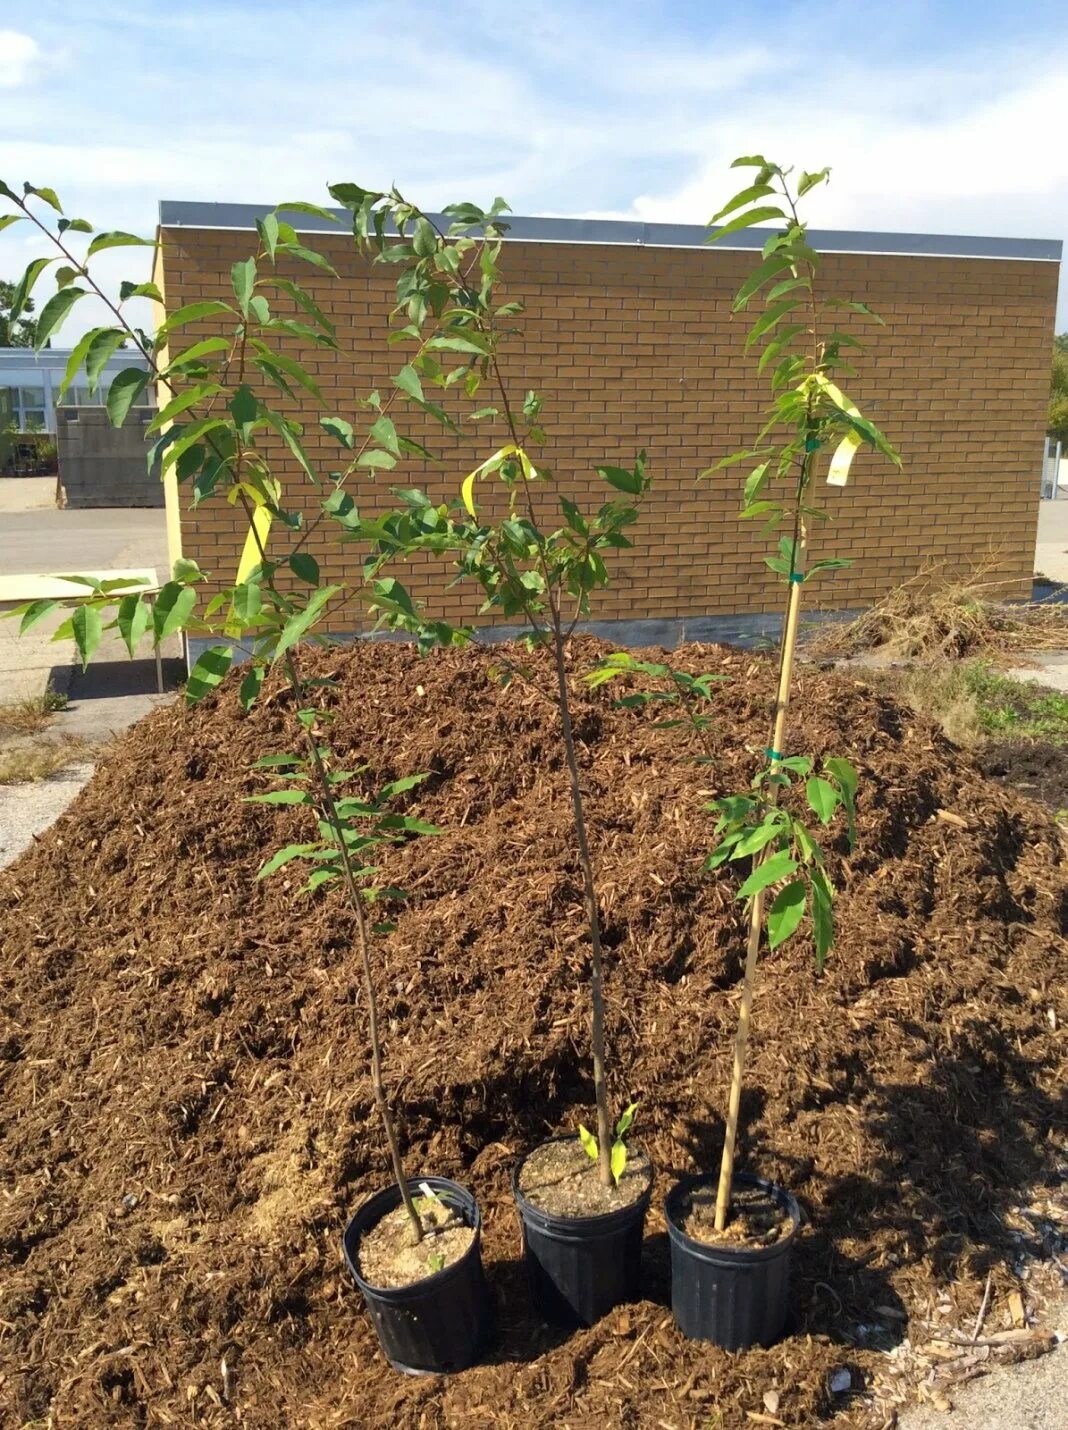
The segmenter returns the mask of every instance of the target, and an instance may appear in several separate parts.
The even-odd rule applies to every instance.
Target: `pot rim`
[[[573,1140],[570,1134],[558,1134],[540,1142],[519,1157],[513,1165],[511,1177],[512,1190],[522,1221],[531,1223],[546,1232],[561,1232],[575,1236],[596,1236],[617,1230],[644,1216],[650,1202],[655,1178],[655,1166],[648,1154],[643,1152],[649,1162],[650,1173],[648,1185],[640,1196],[624,1207],[590,1216],[567,1216],[556,1213],[550,1213],[530,1202],[520,1189],[519,1178],[523,1167],[530,1156],[544,1146]]]
[[[700,1242],[686,1234],[677,1220],[683,1198],[699,1186],[718,1184],[719,1173],[694,1174],[676,1181],[665,1198],[663,1208],[670,1239],[700,1260],[752,1264],[776,1259],[789,1251],[798,1234],[801,1223],[801,1207],[795,1196],[787,1189],[765,1178],[745,1171],[735,1172],[731,1185],[755,1187],[768,1191],[790,1217],[791,1223],[789,1230],[770,1245],[761,1247]]]
[[[360,1291],[382,1301],[401,1303],[414,1299],[434,1290],[465,1271],[469,1261],[480,1256],[481,1214],[477,1199],[469,1189],[448,1178],[437,1176],[406,1178],[406,1185],[413,1195],[419,1194],[422,1184],[426,1182],[436,1193],[453,1193],[453,1200],[446,1196],[442,1198],[461,1213],[474,1234],[471,1244],[460,1258],[438,1271],[399,1287],[380,1287],[367,1280],[359,1271],[359,1246],[363,1235],[374,1228],[386,1215],[400,1205],[402,1200],[399,1187],[393,1182],[362,1202],[347,1224],[343,1236],[343,1252],[349,1270]]]

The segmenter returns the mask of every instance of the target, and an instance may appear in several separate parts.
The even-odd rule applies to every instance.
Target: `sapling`
[[[497,422],[506,438],[461,484],[460,501],[440,506],[419,490],[397,491],[402,508],[367,522],[346,505],[337,513],[356,537],[376,541],[377,560],[372,562],[378,616],[385,625],[414,633],[424,645],[462,642],[470,633],[426,618],[396,577],[380,574],[390,559],[422,549],[453,557],[460,577],[474,580],[483,590],[481,613],[521,623],[526,646],[548,651],[554,680],[544,688],[530,666],[502,656],[503,680],[520,679],[539,691],[558,710],[590,944],[590,1011],[593,1077],[597,1116],[596,1155],[600,1184],[611,1188],[626,1163],[622,1133],[614,1130],[607,1092],[603,954],[600,910],[571,710],[568,643],[579,621],[589,615],[591,594],[608,583],[607,553],[631,546],[624,530],[637,519],[637,504],[649,485],[643,452],[628,469],[604,464],[595,470],[618,494],[589,514],[568,498],[551,496],[552,474],[537,453],[547,439],[542,423],[543,400],[534,390],[515,395],[503,374],[500,352],[521,305],[497,299],[504,205],[500,200],[487,213],[468,203],[447,208],[445,228],[394,191],[388,194],[344,184],[330,187],[333,196],[352,211],[355,237],[378,261],[400,264],[394,338],[424,344],[403,374],[403,392],[433,419],[455,431],[463,430],[445,408],[427,397],[423,385],[462,391],[470,404],[468,423]],[[486,514],[480,484],[495,477],[506,490],[506,512],[495,521]],[[461,358],[461,364],[444,371],[439,365],[442,354]],[[427,322],[437,326],[428,342],[424,337]]]
[[[71,611],[54,636],[73,639],[84,669],[95,654],[105,631],[116,630],[132,656],[147,635],[155,646],[178,632],[214,641],[190,671],[185,698],[191,705],[219,687],[238,650],[248,658],[238,697],[247,712],[256,703],[272,671],[287,685],[305,752],[268,755],[253,768],[278,777],[283,787],[251,797],[254,802],[302,807],[316,818],[318,838],[278,850],[258,872],[262,878],[300,860],[311,864],[308,891],[338,883],[353,915],[368,1018],[372,1086],[394,1176],[416,1242],[424,1229],[405,1177],[395,1125],[383,1082],[381,1025],[372,969],[372,941],[389,926],[371,918],[375,901],[400,897],[402,892],[381,884],[369,854],[383,844],[436,830],[394,808],[392,803],[426,777],[421,774],[394,780],[372,795],[365,791],[366,770],[343,770],[329,742],[330,708],[316,696],[333,682],[303,676],[297,644],[320,637],[324,618],[343,588],[322,582],[317,561],[303,549],[308,531],[301,511],[290,509],[276,457],[279,443],[302,478],[322,491],[323,482],[304,446],[304,427],[277,405],[299,394],[313,409],[325,406],[314,376],[287,350],[288,341],[338,350],[335,328],[306,289],[287,274],[289,266],[303,263],[337,276],[323,255],[309,248],[279,210],[259,219],[257,252],[232,266],[232,299],[198,301],[165,315],[152,338],[127,316],[130,299],[147,299],[162,307],[163,297],[154,282],[123,282],[118,302],[109,297],[90,271],[95,254],[117,247],[155,247],[152,241],[122,232],[98,233],[83,219],[66,217],[54,190],[27,184],[21,194],[0,182],[11,211],[0,218],[0,229],[24,222],[49,239],[50,253],[31,262],[13,297],[12,321],[17,320],[42,274],[54,267],[56,289],[37,320],[36,345],[39,350],[80,300],[91,294],[110,312],[110,323],[87,331],[71,353],[58,394],[59,401],[81,371],[95,392],[108,357],[127,340],[145,359],[145,369],[125,368],[109,385],[105,403],[113,424],[121,426],[134,402],[156,381],[166,401],[149,430],[161,433],[147,458],[192,487],[193,503],[223,495],[247,517],[247,538],[236,578],[198,610],[198,588],[207,578],[192,561],[182,560],[153,601],[123,581],[76,577],[86,595],[70,601],[38,600],[14,611],[23,633],[63,606]],[[320,425],[348,448],[344,470],[333,473],[327,503],[337,501],[351,479],[384,463],[399,444],[387,414],[393,400],[374,393],[362,405],[370,414],[363,434],[343,417],[324,413]],[[207,320],[229,329],[173,351],[185,327]],[[286,204],[283,209],[334,218],[316,205]],[[279,549],[278,532],[290,533],[288,549]]]
[[[736,896],[748,902],[749,931],[715,1215],[716,1232],[724,1231],[728,1217],[756,968],[765,922],[770,949],[786,941],[809,912],[819,971],[833,942],[832,889],[819,843],[808,823],[779,805],[783,791],[802,780],[808,806],[822,826],[830,823],[840,806],[845,809],[852,842],[857,774],[844,758],[827,758],[818,774],[810,757],[786,753],[787,720],[803,587],[820,574],[850,564],[841,559],[808,560],[809,526],[827,517],[810,499],[820,452],[833,447],[826,479],[832,486],[844,486],[855,453],[866,443],[900,467],[900,458],[885,437],[836,384],[836,376],[854,372],[843,352],[862,347],[856,336],[831,322],[831,315],[847,311],[881,323],[864,302],[821,295],[816,284],[819,262],[797,208],[800,198],[828,181],[829,169],[800,174],[794,184],[791,170],[755,156],[737,159],[733,166],[756,170],[752,180],[712,218],[728,221],[710,236],[715,241],[768,219],[783,224],[768,235],[758,264],[739,288],[733,310],[744,311],[759,297],[765,305],[746,337],[746,351],[761,348],[756,369],[769,372],[773,398],[754,446],[719,460],[704,476],[738,463],[753,464],[744,482],[742,519],[764,521],[766,530],[785,527],[777,554],[764,560],[784,581],[786,593],[775,706],[763,763],[748,791],[712,801],[718,844],[707,861],[709,868],[740,859],[753,863]]]

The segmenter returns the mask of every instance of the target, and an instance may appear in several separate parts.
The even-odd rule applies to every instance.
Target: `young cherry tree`
[[[855,454],[865,443],[900,467],[899,456],[881,432],[838,387],[836,378],[854,371],[844,353],[862,347],[856,336],[836,324],[843,312],[882,322],[864,302],[823,294],[818,283],[819,261],[798,210],[799,200],[829,180],[829,169],[798,175],[757,155],[736,160],[733,166],[756,170],[751,180],[711,220],[728,220],[711,241],[771,219],[779,224],[763,246],[761,261],[739,288],[733,310],[744,311],[760,298],[764,307],[747,334],[746,351],[761,348],[756,369],[770,373],[772,401],[754,446],[722,459],[704,475],[741,463],[754,464],[744,482],[742,519],[765,521],[766,529],[785,528],[777,555],[765,560],[786,586],[775,705],[764,762],[748,791],[714,801],[719,841],[707,865],[750,859],[753,867],[737,893],[749,903],[749,931],[716,1207],[716,1230],[723,1231],[728,1217],[756,969],[765,922],[771,949],[784,942],[810,913],[818,970],[833,943],[832,890],[820,846],[807,823],[779,804],[782,793],[802,780],[808,806],[822,826],[830,823],[839,807],[844,807],[852,843],[857,776],[849,762],[835,756],[824,760],[821,773],[815,773],[810,756],[787,754],[787,720],[803,589],[820,573],[850,564],[839,559],[809,560],[809,531],[827,515],[811,501],[820,453],[832,450],[825,480],[833,486],[844,486]]]
[[[279,210],[259,220],[256,251],[232,267],[232,298],[193,303],[168,314],[152,338],[126,316],[129,299],[163,300],[153,282],[124,282],[116,303],[92,274],[96,254],[117,247],[154,247],[152,241],[121,232],[97,233],[85,219],[67,217],[54,190],[26,184],[21,194],[0,182],[9,211],[0,217],[0,231],[20,222],[34,227],[50,248],[31,262],[13,296],[12,321],[25,311],[36,284],[51,269],[57,289],[40,310],[35,341],[40,348],[80,300],[92,294],[110,314],[109,324],[88,330],[70,354],[59,398],[82,371],[95,392],[108,357],[127,339],[145,359],[145,369],[125,369],[110,383],[105,402],[113,423],[121,426],[134,402],[153,380],[169,398],[151,426],[162,433],[147,457],[191,488],[193,504],[224,494],[248,519],[245,547],[234,582],[200,608],[198,586],[208,578],[189,560],[177,562],[173,575],[151,603],[127,581],[72,577],[86,592],[75,601],[37,600],[16,611],[23,633],[64,605],[71,609],[54,638],[74,640],[84,669],[108,629],[117,630],[132,656],[145,637],[155,645],[178,631],[213,640],[190,673],[185,696],[191,704],[217,688],[239,650],[248,657],[239,697],[247,712],[256,702],[269,676],[289,686],[289,706],[303,750],[270,755],[252,765],[258,777],[274,776],[282,787],[251,796],[252,802],[299,807],[314,819],[316,837],[281,848],[258,871],[263,878],[299,859],[310,863],[309,892],[338,884],[353,918],[367,1010],[373,1092],[394,1176],[416,1241],[422,1239],[422,1221],[405,1179],[396,1127],[383,1080],[381,1023],[372,969],[374,937],[389,928],[371,912],[377,900],[403,897],[402,891],[383,885],[373,853],[387,843],[437,831],[394,806],[424,775],[405,776],[374,790],[367,769],[345,770],[329,742],[331,711],[321,696],[333,682],[304,675],[298,643],[320,636],[329,608],[344,595],[341,586],[323,583],[316,560],[304,549],[309,528],[329,519],[355,478],[392,463],[403,451],[426,452],[398,435],[387,413],[404,385],[384,400],[373,392],[362,404],[365,431],[328,410],[312,373],[291,353],[292,344],[338,349],[334,327],[307,289],[292,276],[304,264],[337,276],[325,257],[305,244]],[[291,414],[299,401],[348,450],[343,469],[324,478],[307,454],[304,424]],[[309,524],[277,461],[279,447],[289,456],[288,468],[316,490],[322,509]],[[207,320],[216,331],[180,346],[184,329]],[[333,217],[318,206],[292,203],[282,209]]]
[[[547,439],[542,424],[542,398],[534,392],[514,393],[502,370],[501,351],[521,306],[498,300],[503,205],[499,202],[487,213],[467,203],[446,209],[444,226],[398,195],[338,184],[330,193],[352,211],[355,238],[377,261],[399,264],[394,340],[423,344],[401,377],[406,395],[434,420],[455,431],[463,430],[442,406],[426,397],[424,385],[462,392],[468,401],[467,423],[492,422],[503,428],[505,441],[471,471],[462,484],[459,502],[438,506],[421,490],[397,491],[403,506],[383,516],[365,521],[343,500],[336,513],[356,538],[376,543],[369,569],[381,623],[415,634],[423,645],[462,642],[470,633],[427,619],[396,576],[382,574],[388,562],[421,550],[452,557],[459,574],[482,588],[481,614],[521,623],[526,646],[547,651],[553,682],[544,688],[531,665],[502,656],[503,680],[519,679],[539,690],[557,709],[568,780],[577,855],[581,870],[590,949],[590,1021],[597,1132],[580,1132],[604,1186],[613,1186],[626,1166],[625,1138],[635,1115],[631,1105],[614,1125],[607,1092],[603,955],[600,908],[571,709],[568,644],[578,622],[589,615],[591,593],[609,583],[606,555],[631,545],[624,531],[637,519],[637,507],[648,486],[644,453],[628,468],[604,465],[595,470],[616,493],[590,513],[553,489],[553,475],[537,454]],[[487,514],[480,484],[495,478],[504,489],[505,500],[495,504],[496,519]],[[444,372],[439,355],[457,355],[462,363]]]

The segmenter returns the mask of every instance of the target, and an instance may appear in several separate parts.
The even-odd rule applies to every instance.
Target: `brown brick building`
[[[594,612],[600,620],[658,622],[635,632],[644,638],[708,635],[756,624],[782,597],[758,558],[773,544],[738,518],[740,480],[732,468],[698,484],[699,471],[756,436],[769,388],[742,350],[748,318],[731,315],[731,296],[753,264],[753,234],[736,235],[736,246],[709,248],[699,227],[516,218],[502,256],[508,296],[524,301],[523,336],[508,347],[506,372],[519,394],[531,387],[545,397],[546,460],[575,501],[599,504],[607,490],[592,469],[605,461],[624,465],[644,446],[654,478],[632,553],[622,554]],[[835,519],[815,534],[814,554],[854,557],[854,567],[820,583],[822,602],[837,609],[862,607],[933,560],[958,569],[995,553],[1014,597],[1028,594],[1033,570],[1043,433],[1060,253],[1059,242],[815,232],[826,292],[868,301],[886,320],[886,328],[853,329],[872,342],[848,391],[900,449],[902,471],[863,451],[844,490],[821,487],[817,498]],[[404,350],[383,345],[397,270],[359,259],[346,232],[304,215],[292,218],[340,272],[339,280],[303,265],[298,276],[336,323],[343,351],[298,354],[316,374],[333,412],[360,424],[355,398],[377,386],[388,392]],[[242,206],[166,203],[161,207],[161,279],[169,309],[204,298],[230,298],[230,265],[255,250],[254,218],[265,210]],[[386,503],[389,485],[422,486],[441,499],[457,494],[463,476],[506,438],[483,422],[462,441],[420,426],[421,413],[408,406],[394,414],[399,430],[424,442],[445,459],[442,468],[411,460],[357,495],[362,508]],[[220,499],[178,512],[171,492],[171,543],[224,583],[233,579],[244,530],[242,515]],[[427,564],[404,577],[417,595],[441,593],[436,608],[451,618],[472,618],[474,601],[459,588],[444,594],[445,572]],[[342,562],[332,523],[309,542],[330,580],[356,577],[360,552]],[[316,511],[320,496],[290,461],[286,504]],[[339,464],[337,445],[317,431],[314,416],[305,427],[307,444],[326,472]],[[185,333],[206,337],[211,323]]]

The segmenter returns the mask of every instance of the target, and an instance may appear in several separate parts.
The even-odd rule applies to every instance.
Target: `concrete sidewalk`
[[[55,478],[1,478],[0,483],[0,574],[76,574],[80,571],[154,567],[162,583],[169,573],[164,511],[157,509],[59,510],[45,501],[54,498]],[[20,638],[16,619],[0,619],[0,701],[7,703],[38,697],[50,683],[55,690],[66,691],[75,658],[74,642],[53,643],[51,637],[65,617],[58,611]],[[96,659],[105,664],[127,660],[125,649],[114,634],[105,636]],[[180,642],[168,641],[165,655],[179,655]]]

